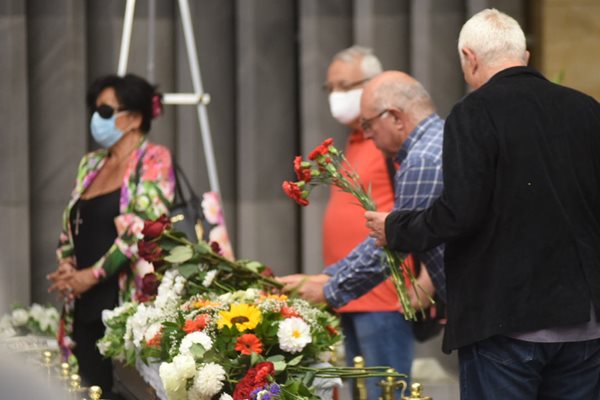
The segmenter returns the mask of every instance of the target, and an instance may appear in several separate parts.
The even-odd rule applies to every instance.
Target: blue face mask
[[[95,141],[103,147],[105,148],[109,148],[121,139],[124,133],[115,126],[116,116],[114,113],[110,118],[102,118],[96,110],[91,118],[90,125],[91,133]]]

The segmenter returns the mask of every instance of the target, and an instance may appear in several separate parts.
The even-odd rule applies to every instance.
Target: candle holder
[[[102,388],[101,390],[100,386],[94,385],[90,387],[88,391],[88,396],[90,400],[101,400],[102,394]]]
[[[382,387],[382,397],[380,397],[380,400],[395,400],[395,392],[401,387],[401,394],[403,394],[407,386],[406,381],[402,380],[396,380],[393,376],[389,376],[384,380],[380,381],[379,385]],[[386,371],[392,374],[396,371],[390,368]]]
[[[366,378],[355,378],[354,393],[354,398],[357,400],[367,400],[367,393]],[[364,358],[361,356],[357,356],[353,358],[354,368],[365,368],[365,363]]]
[[[402,400],[432,400],[432,398],[428,396],[423,396],[422,393],[422,385],[419,383],[414,382],[411,386],[411,392],[410,397],[402,397]]]

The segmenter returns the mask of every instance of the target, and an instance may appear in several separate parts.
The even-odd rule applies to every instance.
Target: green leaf
[[[291,366],[295,366],[299,364],[302,360],[303,359],[303,355],[300,355],[287,362],[288,365]]]
[[[256,273],[259,273],[263,268],[263,264],[259,262],[255,261],[250,261],[245,264],[246,267]]]
[[[194,359],[198,360],[202,359],[202,358],[206,352],[205,348],[200,344],[194,344],[190,347],[190,351],[194,358]]]
[[[178,267],[178,269],[180,274],[186,279],[188,279],[193,276],[199,272],[199,266],[196,264],[183,264]]]
[[[260,357],[258,353],[252,352],[250,358],[251,362],[250,363],[251,365],[255,365],[259,362],[260,362],[262,357]]]
[[[267,357],[267,361],[274,363],[277,362],[281,361],[285,361],[285,357],[284,356],[280,354],[277,354],[272,356],[268,358]]]
[[[272,363],[276,372],[281,372],[285,370],[287,366],[286,362],[284,361],[276,361]]]
[[[170,263],[182,263],[189,260],[193,255],[193,251],[191,247],[187,246],[177,246],[171,250],[169,256],[165,257],[164,260]]]

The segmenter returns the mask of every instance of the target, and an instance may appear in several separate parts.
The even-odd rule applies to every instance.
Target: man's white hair
[[[369,79],[382,72],[382,66],[380,61],[373,53],[372,49],[356,45],[355,45],[336,53],[332,59],[332,62],[337,60],[349,63],[353,63],[359,60],[361,61],[360,67],[365,79]]]
[[[404,110],[413,123],[417,124],[435,111],[435,107],[429,94],[419,81],[408,82],[398,81],[394,80],[381,84],[373,90],[373,104],[374,108],[381,110],[392,108],[396,108]]]
[[[464,56],[462,50],[467,48],[474,52],[482,63],[492,67],[497,66],[503,62],[510,60],[517,60],[526,61],[526,42],[524,33],[517,21],[511,17],[493,8],[481,11],[469,19],[463,26],[460,32],[458,43],[458,50],[461,60],[461,64],[465,62]]]

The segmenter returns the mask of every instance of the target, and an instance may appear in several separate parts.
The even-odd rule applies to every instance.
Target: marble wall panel
[[[0,62],[0,120],[2,124],[0,131],[0,210],[0,284],[0,314],[6,312],[13,303],[29,304],[30,298],[30,278],[31,274],[30,251],[30,223],[29,206],[30,192],[28,183],[30,167],[28,129],[29,125],[28,112],[28,87],[27,70],[23,66],[27,64],[27,49],[26,32],[27,26],[26,11],[22,1],[0,1],[0,54],[5,55]]]

